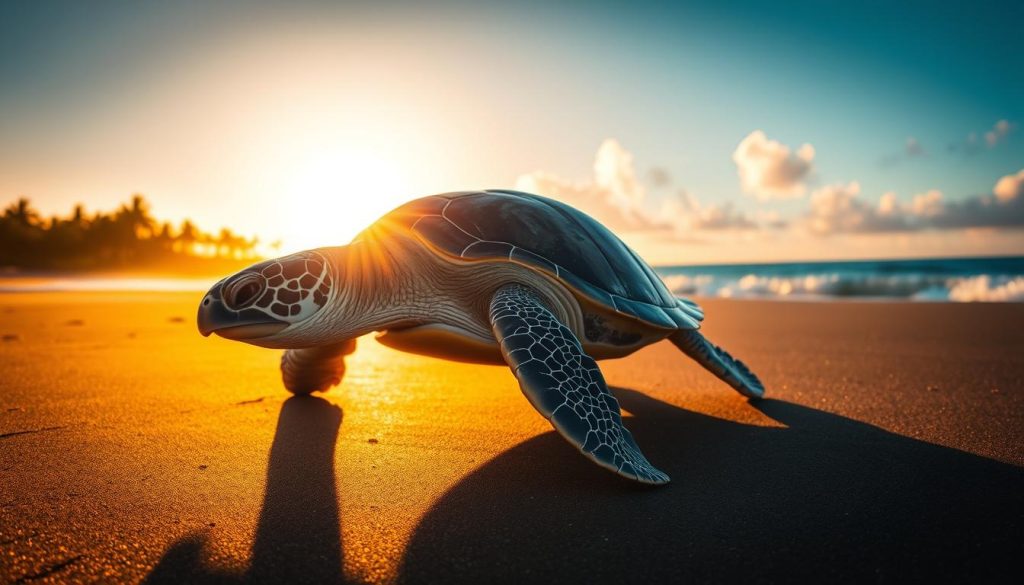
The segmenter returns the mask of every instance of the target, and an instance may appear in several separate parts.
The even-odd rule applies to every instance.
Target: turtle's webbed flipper
[[[755,374],[741,361],[733,357],[726,351],[710,342],[696,330],[679,330],[670,337],[671,341],[683,352],[748,398],[758,398],[763,397],[765,390],[764,386]]]
[[[281,369],[284,385],[292,393],[301,395],[317,391],[326,391],[332,386],[339,384],[345,370],[344,358],[355,350],[356,341],[352,339],[333,344],[285,351],[281,360]]]
[[[559,433],[597,463],[627,478],[650,484],[665,484],[670,478],[649,463],[636,444],[630,432],[623,426],[618,402],[610,392],[595,361],[586,354],[576,336],[546,308],[537,294],[527,287],[513,283],[499,289],[491,300],[490,317],[493,331],[501,347],[502,354],[519,381],[521,389],[531,403],[554,427]]]

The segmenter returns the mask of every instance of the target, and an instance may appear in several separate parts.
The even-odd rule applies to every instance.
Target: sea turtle
[[[653,485],[669,482],[668,476],[649,463],[622,422],[618,402],[610,392],[594,359],[621,357],[665,338],[748,398],[763,396],[764,386],[745,365],[705,339],[698,331],[704,313],[694,302],[673,296],[652,269],[615,235],[591,217],[561,202],[520,191],[493,190],[439,194],[410,201],[380,218],[346,246],[315,249],[256,264],[216,283],[201,301],[197,318],[200,332],[266,347],[287,349],[280,363],[285,386],[297,395],[326,389],[339,382],[346,355],[354,349],[354,338],[378,330],[378,341],[396,349],[463,361],[508,364],[530,402],[562,436],[598,464],[628,478]]]

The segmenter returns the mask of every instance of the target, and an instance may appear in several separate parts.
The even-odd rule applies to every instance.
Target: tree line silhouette
[[[44,218],[26,198],[19,198],[5,208],[0,216],[0,268],[32,270],[98,270],[121,269],[162,270],[196,272],[214,271],[249,263],[258,259],[259,238],[246,238],[225,227],[216,234],[205,232],[186,219],[177,227],[153,217],[149,202],[141,195],[134,195],[129,202],[121,205],[112,212],[87,213],[82,204],[76,205],[69,216]]]

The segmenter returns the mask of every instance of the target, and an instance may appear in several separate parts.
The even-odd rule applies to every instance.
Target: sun
[[[280,218],[284,226],[282,253],[324,246],[342,245],[383,214],[413,197],[401,167],[392,160],[370,152],[338,149],[314,154],[306,158],[289,174],[284,191],[284,217]]]

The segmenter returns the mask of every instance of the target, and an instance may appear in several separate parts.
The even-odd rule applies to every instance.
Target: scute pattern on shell
[[[534,292],[520,285],[509,285],[496,292],[490,306],[490,315],[495,335],[510,366],[519,380],[522,390],[536,409],[549,420],[559,433],[597,463],[622,475],[645,483],[661,484],[669,482],[669,477],[652,465],[643,455],[629,431],[623,426],[618,402],[610,392],[595,361],[585,353],[577,338],[545,308]]]
[[[693,302],[674,297],[651,269],[613,234],[588,216],[563,204],[539,196],[511,191],[495,191],[451,193],[422,198],[403,205],[385,217],[388,225],[403,225],[433,250],[469,261],[508,261],[547,273],[563,281],[579,294],[616,312],[662,329],[698,329],[704,313]],[[565,262],[561,263],[539,252],[546,240],[558,237],[558,243],[550,242],[546,249],[563,254]],[[506,240],[488,239],[485,233],[506,233]],[[494,210],[506,214],[499,218],[486,216]],[[571,233],[560,235],[559,229]],[[519,234],[516,229],[530,232]]]

